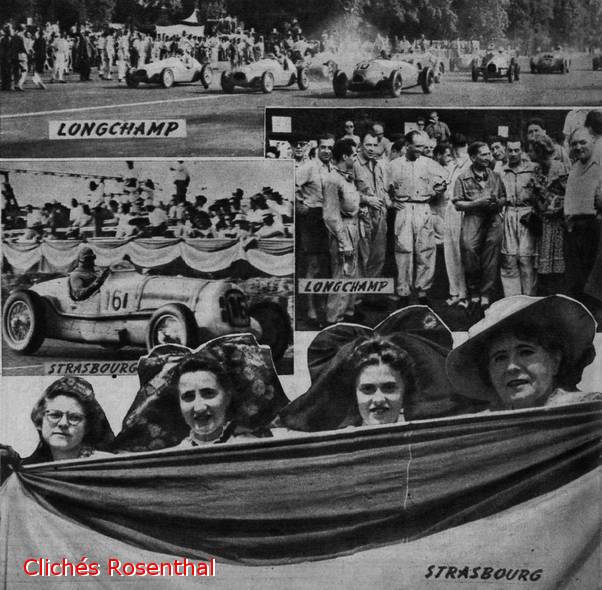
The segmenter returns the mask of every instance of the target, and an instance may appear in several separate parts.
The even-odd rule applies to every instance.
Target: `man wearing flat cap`
[[[92,249],[86,246],[81,249],[78,258],[78,266],[69,274],[69,289],[71,298],[75,301],[82,301],[88,298],[97,291],[104,282],[110,273],[110,268],[108,267],[98,275],[95,269],[94,262],[96,257]]]

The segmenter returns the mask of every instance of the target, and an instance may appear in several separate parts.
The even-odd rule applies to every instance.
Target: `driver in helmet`
[[[69,290],[71,298],[75,301],[82,301],[88,298],[97,291],[104,282],[110,273],[110,268],[108,267],[98,275],[94,263],[96,257],[93,251],[90,247],[84,247],[80,252],[78,258],[78,266],[69,274]]]

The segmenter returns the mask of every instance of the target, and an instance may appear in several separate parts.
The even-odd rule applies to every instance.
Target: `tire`
[[[258,321],[262,329],[262,336],[259,342],[270,346],[274,361],[277,362],[282,358],[288,347],[292,334],[291,324],[287,314],[277,303],[268,301],[255,304],[249,310],[249,315]]]
[[[513,64],[511,64],[508,69],[507,76],[507,78],[509,83],[513,83],[515,79],[515,68]]]
[[[403,86],[401,72],[395,71],[390,74],[387,89],[391,97],[397,98],[402,95],[402,90]]]
[[[569,73],[570,69],[569,63],[568,60],[565,60],[563,64],[562,74],[566,74]]]
[[[520,81],[520,67],[518,63],[516,63],[515,66],[515,81]]]
[[[471,75],[473,83],[474,82],[478,82],[479,72],[477,68],[473,66]]]
[[[420,84],[424,93],[427,94],[431,93],[434,80],[434,72],[430,67],[426,67],[422,70],[421,75]]]
[[[179,303],[174,303],[165,305],[154,312],[151,317],[148,325],[146,339],[147,349],[150,351],[155,345],[175,343],[191,348],[195,348],[198,343],[198,331],[195,318],[191,310],[184,305]]]
[[[348,79],[346,74],[339,70],[335,72],[333,80],[333,88],[336,98],[345,98],[347,94],[348,90]]]
[[[43,300],[36,292],[27,290],[28,291],[17,291],[8,297],[4,306],[2,317],[2,321],[4,340],[11,349],[19,354],[30,354],[36,352],[42,344],[46,336],[46,326]]]
[[[225,72],[223,72],[221,76],[220,84],[223,91],[230,94],[234,92],[235,86],[233,81],[230,75]]]
[[[264,72],[261,78],[261,89],[263,93],[268,94],[272,92],[274,88],[274,75],[270,72]]]
[[[206,64],[202,66],[200,74],[200,79],[203,86],[206,90],[210,87],[213,77],[213,73],[210,66]]]
[[[139,84],[138,80],[137,80],[132,76],[130,72],[127,72],[125,77],[126,85],[130,88],[137,88]]]
[[[297,71],[297,85],[300,90],[307,90],[309,87],[309,70],[305,67],[300,67]]]
[[[537,73],[537,69],[534,63],[530,63],[530,70],[532,74],[536,74]]]
[[[161,86],[164,88],[168,88],[172,87],[175,81],[175,77],[173,71],[169,68],[164,68],[160,75]]]

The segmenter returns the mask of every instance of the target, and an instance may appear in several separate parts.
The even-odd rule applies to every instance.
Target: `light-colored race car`
[[[253,333],[260,342],[271,346],[274,360],[281,358],[288,346],[292,333],[291,323],[285,308],[269,298],[251,305],[245,292],[233,283],[223,280],[209,280],[176,276],[158,276],[139,273],[128,263],[120,263],[114,267],[98,291],[85,300],[75,301],[70,294],[68,277],[60,277],[35,284],[29,288],[15,290],[6,300],[2,315],[3,336],[6,343],[16,354],[34,354],[47,337],[74,342],[82,342],[116,348],[123,346],[145,346],[149,350],[160,344],[177,343],[193,348],[208,340],[224,334],[246,332]]]
[[[428,65],[419,67],[415,64],[410,63],[403,58],[403,53],[390,58],[380,58],[361,62],[356,65],[350,77],[342,70],[336,72],[333,81],[333,87],[335,95],[340,98],[345,97],[349,91],[354,92],[361,92],[380,91],[392,97],[399,97],[404,89],[420,86],[424,93],[430,93],[435,76],[433,69]]]
[[[296,62],[297,67],[303,66],[307,68],[311,79],[322,80],[332,80],[338,67],[337,55],[331,52],[320,52],[313,55],[306,55],[303,59]]]
[[[126,83],[129,88],[136,88],[140,83],[155,84],[159,84],[165,88],[169,88],[175,84],[201,82],[204,88],[209,88],[213,75],[210,64],[202,64],[190,56],[183,57],[172,57],[162,60],[145,64],[141,69],[131,68],[126,74]]]
[[[278,58],[273,57],[266,58],[237,68],[230,72],[223,71],[221,79],[221,87],[224,92],[231,93],[238,87],[250,88],[256,90],[260,89],[263,93],[271,93],[275,87],[283,87],[290,86],[296,83],[301,90],[306,90],[309,86],[309,71],[304,65],[297,66],[287,57]]]
[[[516,57],[509,52],[504,50],[500,50],[496,52],[488,52],[480,59],[473,60],[472,67],[472,79],[475,83],[481,76],[485,82],[498,79],[506,79],[511,83],[520,79],[520,68]]]
[[[530,58],[530,69],[531,73],[552,73],[556,72],[562,74],[569,73],[571,61],[567,54],[560,50],[558,49],[548,52],[540,52]]]

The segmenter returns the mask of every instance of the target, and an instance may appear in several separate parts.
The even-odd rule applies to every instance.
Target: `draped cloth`
[[[133,239],[91,238],[85,243],[75,240],[45,240],[40,243],[24,243],[4,241],[2,245],[3,257],[17,273],[36,272],[67,272],[75,265],[80,249],[85,246],[92,248],[97,258],[97,265],[106,266],[117,263],[127,255],[134,265],[150,269],[181,261],[188,267],[201,274],[221,273],[231,271],[236,262],[246,262],[254,269],[273,276],[289,276],[293,274],[294,263],[292,239],[255,240],[255,247],[245,248],[241,241],[234,239],[207,239],[141,238]]]
[[[86,530],[76,543],[119,543],[149,551],[195,559],[218,558],[221,564],[274,565],[337,558],[351,553],[395,546],[490,516],[567,485],[595,469],[600,453],[601,401],[566,406],[484,414],[310,434],[283,439],[261,439],[254,442],[119,455],[115,457],[41,464],[22,468],[9,478],[2,491],[0,544],[8,548],[1,559],[23,550],[42,557],[64,542],[61,526]],[[579,505],[579,515],[592,514],[592,506]],[[515,567],[530,562],[527,546],[523,555]],[[47,513],[49,519],[36,527],[32,519],[40,519]],[[4,575],[14,575],[6,561]],[[500,537],[512,533],[498,528]],[[552,522],[559,515],[545,513]],[[520,531],[514,533],[516,543],[520,542]]]

